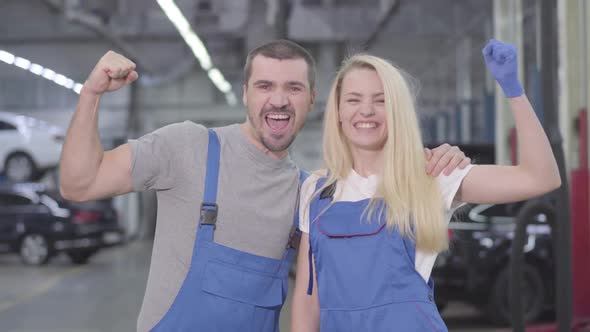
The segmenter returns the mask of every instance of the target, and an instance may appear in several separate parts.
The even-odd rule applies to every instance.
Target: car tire
[[[49,261],[50,255],[50,246],[48,241],[43,235],[39,234],[27,234],[22,238],[20,243],[19,252],[21,259],[25,264],[30,265],[41,265],[45,264]]]
[[[524,319],[525,323],[537,321],[543,312],[546,293],[543,279],[537,268],[525,263],[522,270],[524,277],[523,298],[522,302],[524,306]],[[510,295],[509,289],[510,277],[510,268],[506,266],[497,276],[493,284],[492,290],[490,294],[488,304],[486,309],[488,317],[492,323],[500,325],[511,325]]]
[[[91,250],[93,251],[75,251],[67,252],[67,255],[72,263],[75,264],[80,265],[87,264],[91,256],[92,257],[97,251],[95,250]]]
[[[35,180],[38,172],[35,164],[32,158],[27,154],[22,152],[18,152],[9,155],[5,161],[4,168],[4,172],[7,179],[13,182],[24,182],[31,181]]]

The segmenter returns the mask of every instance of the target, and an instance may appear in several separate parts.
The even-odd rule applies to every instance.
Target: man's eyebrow
[[[285,83],[287,84],[285,85],[291,86],[295,86],[306,87],[306,86],[303,82],[299,81],[289,81]]]
[[[266,80],[258,80],[254,82],[253,81],[253,85],[258,85],[263,84],[272,85],[273,83],[272,81]]]

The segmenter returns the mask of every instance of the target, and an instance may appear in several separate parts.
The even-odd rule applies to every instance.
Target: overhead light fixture
[[[75,83],[73,89],[76,93],[80,94],[81,88],[82,90],[83,85],[79,83]]]
[[[28,60],[24,58],[18,57],[16,57],[14,61],[14,65],[25,70],[27,70],[30,68],[31,64],[32,63]]]
[[[5,51],[0,50],[0,61],[2,61],[8,64],[13,64],[15,60],[15,56],[12,54]]]
[[[44,68],[41,66],[35,63],[34,63],[30,66],[29,71],[32,73],[37,75],[41,75],[43,71]]]
[[[190,24],[177,6],[173,0],[156,0],[166,15],[176,28],[197,59],[202,69],[206,71],[208,76],[218,90],[224,93],[227,103],[233,106],[237,104],[237,100],[234,94],[233,95],[231,84],[226,80],[221,72],[213,66],[210,56],[205,46],[199,37],[191,28]]]
[[[53,70],[46,68],[44,68],[42,72],[42,76],[47,79],[53,81],[53,80],[56,75],[56,74]]]
[[[57,84],[65,87],[65,83],[67,82],[68,78],[63,75],[59,74],[58,73],[54,79],[54,82]]]
[[[13,65],[36,75],[42,77],[68,89],[70,89],[79,94],[83,85],[71,79],[48,68],[45,68],[39,64],[33,63],[28,59],[16,56],[4,50],[0,50],[0,61],[10,65]]]

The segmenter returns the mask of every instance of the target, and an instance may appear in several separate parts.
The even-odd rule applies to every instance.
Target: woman
[[[325,115],[323,146],[325,169],[312,174],[301,188],[300,226],[303,234],[299,251],[291,324],[291,331],[448,331],[434,304],[433,287],[430,275],[437,253],[448,248],[447,225],[453,210],[462,203],[503,203],[523,200],[544,194],[560,186],[559,172],[547,138],[517,78],[516,49],[511,45],[492,40],[482,49],[488,68],[505,93],[515,120],[518,137],[519,164],[515,166],[480,165],[472,166],[433,178],[424,173],[425,158],[412,94],[401,72],[385,60],[370,55],[355,55],[343,64],[332,87]]]

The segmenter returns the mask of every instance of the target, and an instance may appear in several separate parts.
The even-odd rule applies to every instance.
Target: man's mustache
[[[290,115],[294,115],[295,114],[294,110],[290,107],[285,107],[277,108],[273,107],[273,108],[263,110],[262,114],[263,118],[265,116],[269,113],[286,113]]]

